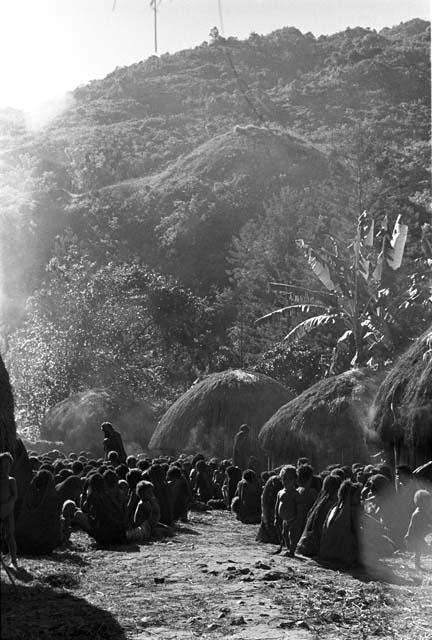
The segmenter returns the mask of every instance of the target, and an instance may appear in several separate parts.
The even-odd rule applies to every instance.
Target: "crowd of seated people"
[[[265,480],[261,495],[261,522],[256,540],[263,542],[280,543],[280,550],[286,547],[286,555],[293,557],[297,553],[339,565],[350,566],[374,564],[377,559],[387,557],[398,551],[414,551],[416,568],[420,568],[420,558],[426,547],[425,537],[432,532],[432,494],[418,484],[407,466],[399,467],[394,478],[392,468],[384,463],[376,466],[357,463],[351,466],[331,465],[316,475],[307,459],[303,458],[297,462],[297,466],[287,465],[268,474],[261,474]]]
[[[73,530],[82,529],[101,545],[140,544],[174,535],[175,521],[187,522],[189,510],[226,509],[243,523],[259,525],[256,541],[279,545],[279,551],[286,550],[286,555],[293,557],[298,553],[324,561],[348,566],[390,555],[397,550],[407,550],[415,554],[415,564],[419,567],[427,533],[432,530],[432,496],[428,491],[417,486],[408,467],[398,467],[395,479],[392,468],[384,464],[376,466],[357,463],[351,466],[331,465],[316,474],[306,457],[299,459],[296,466],[286,465],[271,471],[261,472],[256,458],[249,458],[249,468],[243,470],[228,460],[206,459],[204,455],[150,458],[143,455],[129,455],[123,462],[117,451],[107,451],[105,458],[96,459],[87,452],[64,454],[54,451],[44,455],[29,454],[34,477],[31,483],[29,517],[42,519],[60,545],[67,545]]]

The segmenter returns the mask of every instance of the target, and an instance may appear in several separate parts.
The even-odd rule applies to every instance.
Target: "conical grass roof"
[[[432,459],[432,326],[406,351],[388,374],[379,388],[375,402],[375,413],[372,425],[386,448],[388,459],[398,464],[402,462],[417,466]]]
[[[331,463],[349,464],[366,461],[369,456],[367,444],[369,415],[373,400],[375,389],[373,379],[362,370],[351,370],[338,375],[323,379],[280,408],[264,425],[259,435],[259,443],[271,458],[273,466],[285,463],[295,463],[298,457],[308,457],[317,470]]]
[[[41,437],[47,440],[63,442],[66,452],[84,450],[102,455],[103,449],[103,435],[100,430],[101,423],[105,421],[112,422],[114,428],[120,431],[125,447],[135,451],[146,448],[155,425],[151,408],[148,403],[116,398],[108,389],[96,388],[73,394],[50,409],[45,416],[41,429]]]
[[[16,446],[16,427],[14,415],[14,402],[12,390],[8,373],[4,364],[3,360],[0,355],[0,450],[14,453]]]
[[[176,454],[180,452],[201,452],[222,457],[231,457],[234,437],[242,423],[249,424],[254,454],[259,454],[258,443],[258,433],[265,421],[281,406],[294,396],[294,392],[283,387],[280,383],[265,375],[241,370],[228,370],[223,372],[211,374],[198,381],[171,406],[161,419],[153,435],[149,445],[150,451]]]
[[[8,451],[12,454],[14,461],[10,473],[16,480],[17,484],[18,496],[14,510],[16,519],[22,507],[24,497],[29,488],[32,476],[32,472],[26,449],[24,445],[17,436],[16,425],[14,415],[14,400],[8,372],[0,355],[0,451]]]

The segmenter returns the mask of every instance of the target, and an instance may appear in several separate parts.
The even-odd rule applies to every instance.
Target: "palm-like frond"
[[[377,345],[381,343],[387,344],[389,339],[388,335],[388,331],[386,331],[385,322],[379,326],[377,323],[373,322],[371,318],[367,318],[361,322],[361,326],[363,330],[363,339],[367,344],[370,350]]]
[[[312,317],[305,320],[300,323],[289,332],[282,341],[286,341],[293,338],[300,339],[309,333],[313,330],[321,326],[329,324],[333,324],[336,320],[340,319],[340,313],[335,313],[331,314],[324,314]]]
[[[353,332],[351,329],[347,329],[339,338],[338,337],[337,344],[340,344],[346,341],[353,336]]]
[[[314,309],[318,309],[328,311],[328,306],[323,305],[319,304],[313,304],[307,303],[305,304],[299,304],[291,305],[280,308],[265,315],[255,320],[255,324],[260,324],[266,322],[275,317],[280,316],[287,316],[291,315],[291,311],[295,310],[300,311],[303,313],[307,313]]]

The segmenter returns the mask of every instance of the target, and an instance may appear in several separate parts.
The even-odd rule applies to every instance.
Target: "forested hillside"
[[[28,132],[22,114],[12,110],[0,112],[0,182],[3,351],[12,373],[22,425],[38,426],[46,409],[76,390],[98,386],[112,388],[117,394],[150,399],[157,413],[200,374],[233,366],[256,368],[300,391],[327,373],[333,360],[339,326],[326,326],[293,344],[279,342],[303,315],[295,312],[271,325],[255,325],[256,318],[286,302],[286,296],[269,288],[269,281],[292,283],[301,288],[323,288],[308,266],[298,240],[319,247],[328,242],[330,232],[347,246],[354,239],[357,216],[366,209],[378,227],[386,217],[392,226],[400,213],[409,233],[403,264],[390,284],[395,296],[423,281],[428,258],[425,225],[430,224],[430,23],[415,20],[380,32],[359,28],[317,38],[289,26],[264,37],[253,33],[246,41],[220,38],[215,30],[207,43],[172,55],[155,56],[76,89],[68,98],[68,107],[40,131]],[[431,314],[426,302],[415,297],[415,321],[401,310],[391,329],[393,346],[373,362],[382,367],[422,331]],[[352,357],[352,346],[338,354],[338,368],[347,368]]]

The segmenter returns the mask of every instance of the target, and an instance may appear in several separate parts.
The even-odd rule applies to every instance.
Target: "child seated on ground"
[[[133,527],[127,531],[126,535],[128,542],[144,542],[150,539],[152,531],[152,523],[159,518],[158,510],[155,511],[152,503],[153,493],[153,485],[147,481],[141,481],[136,485],[135,493],[139,500],[133,518]]]
[[[128,542],[145,542],[152,538],[160,538],[164,536],[171,536],[173,532],[171,528],[159,522],[160,518],[160,510],[157,499],[154,494],[153,484],[147,481],[140,481],[136,488],[136,494],[139,500],[133,519],[133,528],[128,531],[126,535]]]
[[[66,500],[63,505],[62,510],[60,521],[61,523],[61,528],[60,532],[61,538],[61,546],[67,546],[70,541],[70,536],[72,532],[75,514],[78,512],[78,508],[73,500]]]
[[[297,513],[298,494],[296,490],[297,476],[296,468],[291,465],[285,465],[280,472],[280,477],[284,488],[278,492],[275,508],[275,516],[274,524],[275,528],[278,532],[278,536],[286,547],[290,557],[294,557],[295,548],[298,541],[295,538],[295,532],[293,528],[295,524]]]
[[[13,462],[13,456],[8,452],[4,452],[0,454],[0,520],[5,532],[6,541],[11,558],[11,566],[16,569],[18,568],[17,559],[17,547],[15,539],[15,531],[14,508],[18,495],[17,486],[15,478],[9,475]]]
[[[421,569],[421,555],[424,551],[426,546],[425,536],[432,531],[432,496],[427,490],[420,490],[415,493],[414,498],[415,509],[412,515],[405,539],[406,546],[409,551],[414,551],[415,555],[415,565],[416,569]]]

